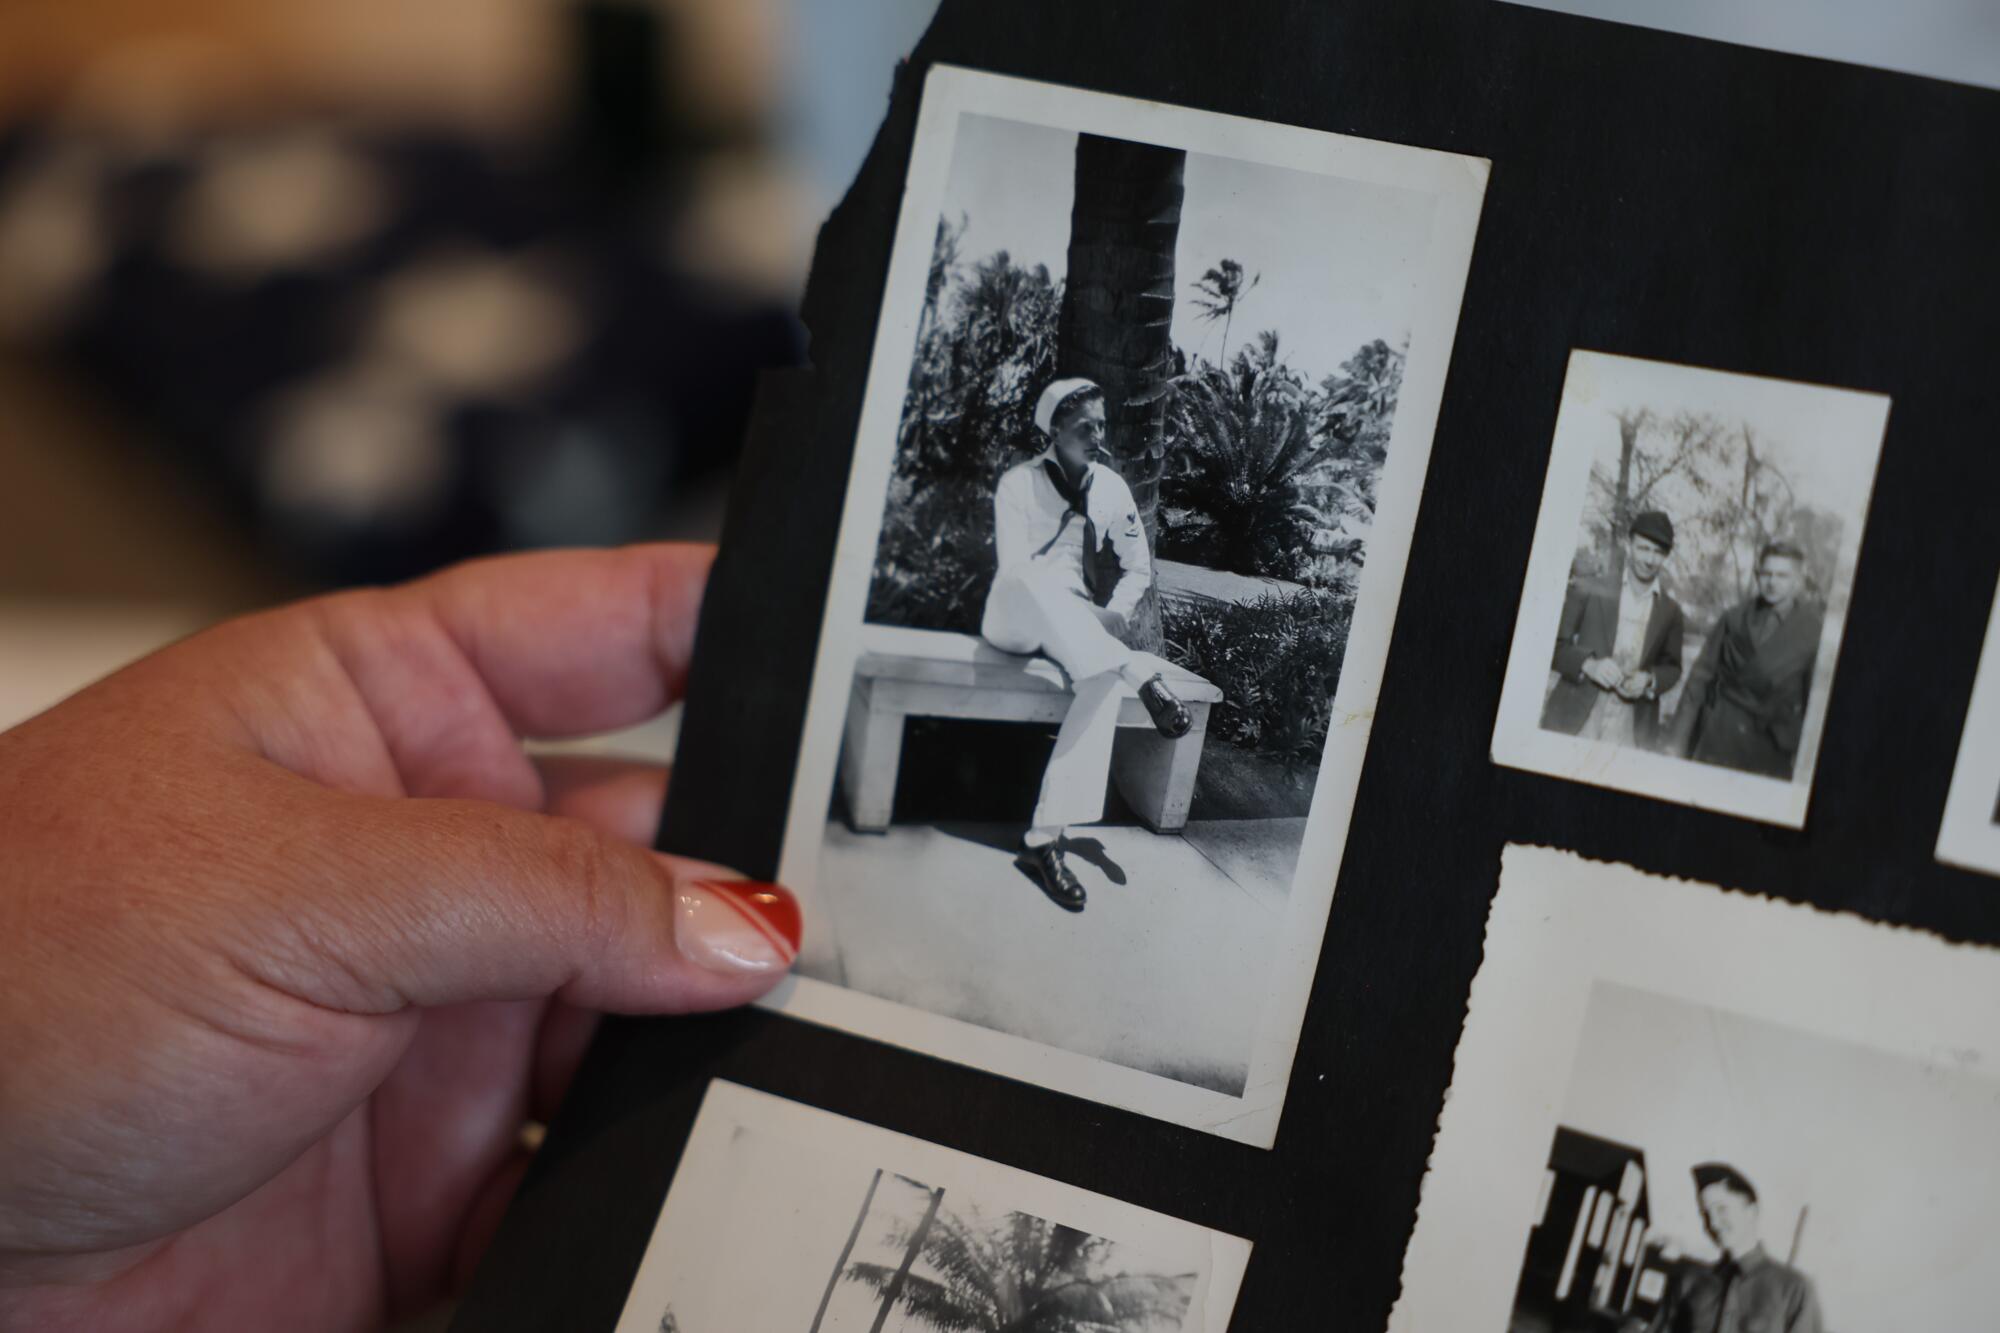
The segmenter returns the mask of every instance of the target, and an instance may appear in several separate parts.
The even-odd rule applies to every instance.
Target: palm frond
[[[897,1300],[898,1306],[927,1321],[940,1333],[996,1333],[1001,1326],[994,1320],[992,1312],[968,1304],[942,1284],[912,1273],[906,1275]],[[897,1270],[885,1265],[857,1262],[849,1265],[846,1276],[871,1288],[879,1296],[886,1296]]]

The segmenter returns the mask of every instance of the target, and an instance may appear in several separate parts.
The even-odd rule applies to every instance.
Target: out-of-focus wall
[[[840,198],[857,170],[885,114],[895,62],[911,50],[937,10],[939,0],[786,0],[790,15],[784,43],[786,66],[793,71],[781,116],[786,153],[797,161],[814,206],[822,213]]]
[[[782,307],[796,301],[818,224],[847,187],[881,121],[896,62],[913,47],[938,0],[0,0],[0,131],[30,115],[63,128],[102,126],[119,144],[183,146],[206,128],[283,123],[299,111],[336,110],[341,120],[439,127],[477,141],[547,138],[573,112],[579,27],[572,12],[588,5],[653,5],[667,22],[669,61],[659,81],[681,127],[696,132],[686,189],[659,237],[662,252],[727,289]],[[15,483],[0,492],[0,599],[184,604],[225,610],[260,604],[297,589],[191,474],[169,463],[153,422],[102,396],[84,367],[0,345],[0,472]]]
[[[83,101],[99,113],[172,118],[265,111],[312,102],[393,118],[465,120],[487,125],[529,124],[548,116],[563,97],[567,50],[562,14],[576,0],[125,0],[13,0],[0,7],[0,122],[30,106]],[[718,121],[736,125],[756,122],[775,104],[785,53],[781,35],[789,0],[650,0],[674,23],[680,59],[672,81],[679,99]]]
[[[171,135],[190,126],[324,107],[362,118],[516,131],[544,129],[566,114],[576,34],[567,13],[593,0],[15,0],[0,5],[0,126],[29,111],[59,108],[76,120],[111,124],[126,135]],[[939,0],[631,0],[655,7],[668,22],[671,58],[662,82],[676,112],[726,148],[705,166],[704,183],[712,189],[694,218],[697,242],[713,246],[720,276],[782,291],[801,279],[816,224],[846,188],[881,120],[895,61],[911,50]]]
[[[559,71],[555,45],[547,39],[550,13],[562,0],[343,0],[338,5],[285,0],[17,0],[0,9],[0,116],[49,101],[141,117],[248,113],[322,98],[383,111],[514,119],[544,103]]]

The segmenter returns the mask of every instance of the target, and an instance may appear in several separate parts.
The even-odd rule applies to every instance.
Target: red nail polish
[[[722,909],[771,948],[783,965],[788,965],[798,952],[802,938],[802,916],[796,898],[782,886],[748,881],[704,880],[690,886],[696,895]]]

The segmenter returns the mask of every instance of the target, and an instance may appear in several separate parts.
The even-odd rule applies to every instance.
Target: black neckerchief
[[[1072,517],[1082,517],[1085,552],[1093,554],[1097,551],[1097,535],[1094,523],[1088,514],[1088,498],[1094,474],[1087,462],[1080,483],[1072,485],[1061,463],[1053,455],[1041,459],[1045,473],[1067,506],[1055,533],[1036,553],[1037,557],[1046,554],[1062,536]]]

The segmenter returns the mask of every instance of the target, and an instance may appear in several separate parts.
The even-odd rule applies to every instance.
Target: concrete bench
[[[884,832],[890,824],[900,762],[905,718],[913,716],[1059,724],[1073,697],[1062,671],[1046,657],[1008,654],[972,635],[866,624],[852,685],[841,754],[841,783],[853,829],[860,832]],[[1174,741],[1159,734],[1137,692],[1125,686],[1112,759],[1112,779],[1128,804],[1154,832],[1175,832],[1186,824],[1211,705],[1222,698],[1220,689],[1201,677],[1158,658],[1151,659],[1192,715],[1193,726],[1186,736]]]

